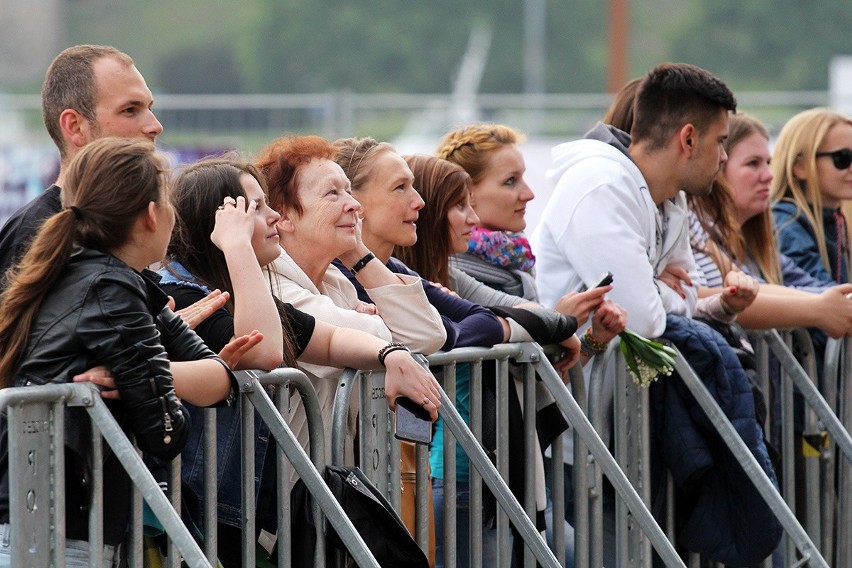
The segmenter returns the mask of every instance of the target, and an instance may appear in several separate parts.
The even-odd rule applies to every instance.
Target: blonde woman
[[[846,220],[841,208],[843,202],[852,198],[852,120],[828,109],[816,108],[797,114],[782,128],[777,141],[772,163],[773,178],[771,193],[774,204],[772,210],[778,228],[779,249],[815,278],[843,283],[849,282],[849,235]]]

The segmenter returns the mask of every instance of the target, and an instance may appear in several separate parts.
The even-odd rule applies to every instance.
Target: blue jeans
[[[66,568],[88,568],[89,564],[89,542],[80,540],[66,540],[65,555],[65,562]],[[7,568],[11,567],[10,524],[0,524],[0,568]],[[119,547],[105,546],[103,559],[105,567],[119,566]],[[47,546],[48,542],[43,544]]]
[[[602,490],[603,537],[603,558],[604,566],[609,567],[615,566],[615,548],[616,544],[615,527],[615,497],[614,490],[605,480]],[[563,484],[565,496],[565,520],[572,528],[572,543],[570,547],[573,553],[573,537],[575,493],[573,483],[573,467],[569,464],[563,464]],[[550,486],[550,478],[551,458],[545,458],[545,474]],[[568,556],[568,546],[566,546],[566,556]]]
[[[546,510],[545,509],[546,528],[546,536],[548,544],[552,550],[554,545],[553,534],[553,528],[556,523],[562,524],[565,537],[565,553],[564,564],[565,568],[574,568],[575,547],[574,536],[574,529],[568,521],[564,519],[559,523],[559,519],[553,519],[553,503],[548,490]]]
[[[458,568],[468,568],[470,564],[470,492],[469,483],[456,482],[456,564]],[[444,568],[444,521],[443,514],[444,498],[443,479],[433,478],[432,480],[436,538],[436,568]],[[496,546],[497,542],[496,530],[483,527],[482,566],[493,566],[497,565]]]

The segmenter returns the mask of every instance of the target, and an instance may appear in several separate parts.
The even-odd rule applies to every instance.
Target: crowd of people
[[[299,367],[314,384],[327,434],[342,369],[384,369],[389,408],[402,396],[422,406],[435,423],[430,451],[435,567],[444,564],[444,453],[440,381],[411,354],[529,340],[555,347],[554,365],[569,386],[569,368],[580,364],[588,381],[590,364],[626,327],[649,338],[664,337],[679,347],[713,387],[732,393],[724,409],[773,482],[772,434],[763,432],[756,395],[727,338],[748,329],[800,326],[812,329],[815,345],[852,333],[849,235],[841,204],[852,197],[852,120],[826,109],[807,110],[788,121],[770,153],[768,129],[755,117],[738,113],[735,96],[719,78],[693,65],[664,63],[624,87],[607,114],[583,139],[555,146],[549,178],[555,189],[533,234],[526,236],[526,204],[536,196],[524,179],[523,134],[504,124],[469,124],[446,133],[434,154],[399,155],[392,145],[369,138],[287,136],[272,141],[250,159],[235,152],[172,168],[153,145],[163,128],[153,113],[153,95],[129,56],[111,47],[86,45],[66,49],[50,64],[42,92],[44,122],[59,151],[61,164],[57,182],[12,217],[0,231],[0,379],[3,387],[87,380],[100,386],[108,407],[152,464],[181,455],[184,488],[192,494],[190,515],[200,520],[204,480],[201,408],[217,408],[218,556],[224,566],[239,566],[242,552],[240,409],[232,370]],[[774,552],[781,528],[741,473],[720,464],[717,446],[673,381],[660,381],[651,395],[655,464],[670,469],[692,510],[681,512],[679,543],[721,561],[754,563]],[[66,411],[66,565],[87,566],[90,443],[82,411]],[[262,419],[254,421],[258,543],[271,553],[277,532],[275,446]],[[117,562],[129,515],[130,482],[113,456],[106,459],[105,560]],[[455,504],[458,566],[466,566],[470,548],[469,462],[458,447]],[[569,426],[539,382],[537,432],[541,448],[548,448]],[[8,439],[4,418],[0,440],[0,530],[9,535]],[[524,495],[523,429],[510,427],[510,489]],[[549,497],[544,477],[549,453],[535,451],[536,523],[544,531]],[[615,566],[614,495],[604,490],[604,564]],[[566,510],[563,527],[569,537],[574,520],[571,436],[564,436]],[[470,421],[470,368],[462,363],[456,369],[455,408]],[[293,396],[287,421],[302,445],[308,447],[308,430],[300,396]],[[494,518],[483,514],[484,566],[494,563]],[[510,387],[509,424],[522,424],[523,390]],[[719,528],[734,516],[758,528],[746,539]],[[351,464],[356,456],[353,404],[344,455]],[[605,405],[612,425],[613,373],[608,373]],[[9,538],[0,541],[0,566],[10,565]],[[483,445],[493,454],[495,432],[484,432]],[[413,446],[403,445],[403,463],[414,464]],[[612,284],[594,287],[605,272],[612,273]],[[513,562],[522,562],[522,546],[514,546]],[[574,565],[570,539],[565,564]]]

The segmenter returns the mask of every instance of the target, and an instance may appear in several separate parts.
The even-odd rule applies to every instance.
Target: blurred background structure
[[[503,121],[527,133],[529,141],[524,147],[532,186],[539,193],[530,215],[533,224],[546,199],[544,177],[552,144],[580,136],[598,120],[620,85],[664,60],[689,61],[715,72],[736,92],[741,108],[755,114],[777,131],[790,115],[810,106],[830,105],[852,113],[852,13],[847,0],[777,1],[623,0],[488,0],[409,2],[398,0],[103,0],[0,0],[0,192],[0,221],[51,183],[56,153],[41,123],[38,89],[49,62],[62,48],[79,43],[109,43],[131,55],[154,93],[156,113],[166,129],[159,142],[180,161],[231,148],[252,152],[273,137],[290,132],[321,134],[328,137],[366,135],[394,142],[402,152],[432,151],[442,133],[456,124],[477,120]]]

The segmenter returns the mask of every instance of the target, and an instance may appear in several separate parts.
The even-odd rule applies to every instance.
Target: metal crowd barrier
[[[852,482],[849,477],[852,443],[849,433],[852,422],[852,388],[849,384],[852,362],[846,354],[852,340],[829,342],[825,355],[824,380],[821,391],[817,386],[815,361],[810,338],[805,330],[790,330],[784,342],[777,331],[771,330],[756,334],[755,344],[759,374],[765,394],[769,392],[768,352],[772,352],[781,364],[781,413],[784,465],[778,475],[782,493],[772,485],[703,384],[679,353],[676,367],[688,388],[712,421],[724,441],[781,523],[787,536],[784,566],[849,566],[852,535],[849,501]],[[615,366],[614,433],[615,455],[636,488],[648,502],[650,473],[648,454],[647,390],[639,388],[628,379],[615,339],[605,355],[596,359],[590,379],[589,416],[600,430],[603,426],[602,400],[606,388],[605,373],[610,364]],[[575,567],[602,566],[602,538],[600,494],[600,473],[595,456],[585,456],[581,444],[575,443],[575,464],[589,463],[591,469],[574,467],[575,495],[586,495],[588,499],[577,499],[575,530]],[[796,518],[795,511],[792,412],[794,383],[806,401],[805,434],[829,440],[805,471],[806,509],[803,523]],[[616,515],[616,566],[651,566],[646,539],[631,527],[632,518],[623,514],[623,506],[618,499]],[[666,524],[670,540],[674,541],[673,481],[668,476]],[[574,396],[583,404],[585,397],[583,381],[572,381]],[[808,373],[792,354],[790,343],[798,342]],[[689,566],[701,566],[703,560],[698,555],[689,554]],[[767,433],[774,419],[771,404],[766,426]],[[835,464],[839,473],[837,489],[839,500],[835,499]],[[762,565],[772,566],[772,559],[768,558]]]
[[[475,360],[472,381],[475,390],[481,382],[482,359],[497,358],[507,366],[507,354],[501,354],[498,346],[492,349],[465,348],[448,352],[450,370],[444,376],[440,415],[445,421],[445,440],[456,438],[471,460],[471,473],[486,484],[503,510],[504,525],[499,545],[504,550],[498,557],[502,565],[509,566],[508,518],[512,521],[536,560],[543,566],[556,567],[560,565],[535,527],[528,514],[513,495],[505,481],[506,460],[499,458],[496,469],[480,446],[481,432],[476,437],[464,422],[453,404],[455,393],[454,361]],[[342,378],[335,402],[332,436],[332,462],[339,463],[342,458],[342,438],[346,431],[346,419],[352,390],[359,383],[359,452],[362,468],[378,488],[384,491],[390,502],[398,509],[400,502],[400,473],[399,442],[393,438],[392,415],[388,409],[384,395],[384,372],[351,372]],[[417,479],[415,538],[424,551],[428,546],[427,520],[432,503],[428,501],[428,447],[418,444],[417,452],[418,464]],[[474,566],[482,566],[481,533],[481,487],[472,498],[472,529],[476,532],[471,539],[478,547],[474,546]],[[454,531],[448,528],[445,536],[446,546],[445,566],[455,566],[455,548]],[[445,502],[449,508],[455,499],[454,476],[448,474],[445,479]],[[455,471],[454,448],[445,452],[445,472]],[[445,521],[445,527],[455,527],[455,510],[453,506]],[[428,358],[430,364],[442,364],[442,353]],[[510,348],[511,354],[520,354],[516,349]],[[470,397],[475,405],[478,397]],[[502,376],[508,376],[507,367]],[[446,446],[454,442],[445,441]]]
[[[559,407],[571,423],[575,440],[573,469],[575,493],[575,567],[603,565],[602,513],[603,473],[616,491],[616,518],[630,528],[617,533],[616,566],[651,565],[651,545],[667,566],[684,566],[672,543],[648,510],[650,499],[650,485],[643,482],[651,476],[639,476],[636,472],[649,471],[647,420],[642,420],[643,409],[647,407],[647,390],[636,388],[629,380],[630,386],[623,384],[623,391],[638,400],[634,408],[639,410],[640,418],[630,417],[627,412],[618,413],[622,406],[616,405],[618,420],[614,422],[621,427],[616,433],[616,455],[629,455],[628,459],[616,461],[590,420],[583,412],[581,404],[585,402],[585,384],[581,375],[572,377],[571,385],[574,397],[570,396],[566,388],[558,388],[561,383],[557,374],[544,358],[540,356],[535,369],[550,389]],[[599,410],[602,405],[598,404],[604,383],[603,375],[608,358],[595,358],[592,371],[593,392],[589,399],[589,408]],[[610,358],[617,352],[617,337],[608,348],[606,356]],[[553,452],[554,470],[562,468],[562,460],[557,458],[559,452]],[[637,427],[640,434],[627,441],[628,433]],[[624,370],[621,365],[616,369],[624,384]],[[628,555],[628,535],[634,542]],[[595,411],[594,416],[600,425],[600,413]],[[592,472],[587,471],[585,464],[591,465]],[[561,487],[561,481],[553,483],[555,487]],[[578,497],[586,494],[588,501]],[[542,348],[535,346],[540,354]]]
[[[826,484],[831,486],[832,492],[825,491],[827,500],[826,510],[835,502],[837,507],[833,524],[826,526],[824,541],[829,549],[832,543],[836,551],[834,566],[852,566],[852,467],[848,460],[839,460],[836,471],[837,477],[835,486],[834,469],[835,441],[831,438],[828,445],[823,452],[824,458],[823,465]],[[829,340],[825,355],[825,363],[823,371],[825,397],[835,409],[835,413],[841,420],[847,433],[852,431],[852,338],[847,337],[840,340]],[[836,538],[831,539],[836,530]]]
[[[536,561],[545,566],[563,565],[565,542],[560,530],[554,530],[554,554],[550,552],[530,519],[535,519],[533,452],[538,451],[535,424],[536,397],[535,393],[536,373],[553,395],[556,403],[573,427],[577,436],[589,449],[621,496],[637,527],[646,532],[660,555],[669,566],[685,566],[606,447],[537,344],[501,344],[492,348],[463,348],[427,357],[429,365],[443,367],[443,404],[438,413],[445,419],[444,457],[445,535],[435,535],[444,542],[445,566],[456,566],[455,515],[455,442],[459,443],[470,461],[471,566],[482,566],[482,481],[486,483],[498,501],[497,530],[497,558],[500,566],[509,566],[511,541],[508,522],[513,523],[525,543],[525,565],[534,566]],[[392,435],[392,425],[383,392],[383,373],[353,373],[342,378],[336,401],[332,432],[332,462],[342,460],[342,438],[346,430],[346,420],[351,392],[360,379],[360,409],[359,436],[362,467],[378,487],[382,488],[395,506],[399,503],[399,445]],[[509,373],[509,359],[520,366],[523,377],[526,483],[522,508],[504,481],[508,474],[509,459],[518,459],[508,455],[508,388],[514,388]],[[483,362],[496,364],[497,412],[496,423],[505,426],[497,431],[496,467],[487,457],[482,448],[482,414],[481,399]],[[418,449],[418,475],[416,539],[424,550],[428,544],[426,525],[430,504],[424,489],[427,482],[427,449],[422,447]],[[465,424],[451,403],[455,397],[455,369],[460,364],[471,364],[471,425]],[[561,444],[554,445],[554,474],[553,489],[555,526],[560,527],[564,516],[564,498],[562,491]]]
[[[852,461],[852,418],[849,413],[852,394],[850,359],[850,339],[829,340],[825,350],[822,376],[817,376],[815,355],[810,336],[804,328],[783,332],[769,331],[756,334],[758,347],[772,352],[782,368],[780,389],[782,430],[780,444],[783,463],[780,477],[783,481],[782,492],[791,508],[802,521],[808,533],[833,566],[852,566],[852,515],[850,465]],[[793,389],[794,385],[805,403],[802,437],[807,445],[795,443],[793,427]],[[788,538],[785,553],[788,565],[795,561],[793,544]],[[794,456],[798,451],[804,464],[802,470],[797,472]],[[797,510],[797,490],[803,498],[804,511]],[[799,358],[793,356],[793,346]]]
[[[64,467],[64,407],[83,407],[88,414],[92,425],[93,464],[103,462],[102,437],[119,459],[137,491],[132,500],[130,535],[127,540],[128,566],[134,568],[143,566],[142,505],[143,498],[160,522],[169,538],[168,565],[181,567],[181,559],[189,568],[216,566],[216,454],[215,409],[205,409],[205,438],[204,553],[180,519],[180,459],[174,460],[170,469],[171,504],[102,400],[95,386],[86,384],[59,384],[0,389],[0,411],[7,410],[9,441],[11,550],[13,566],[64,566],[65,534]],[[322,514],[334,528],[358,565],[378,567],[377,562],[327,487],[318,469],[322,467],[324,434],[316,395],[310,382],[301,371],[281,368],[268,373],[248,371],[236,372],[240,393],[244,461],[242,500],[244,566],[255,566],[254,523],[254,411],[265,421],[277,443],[279,533],[282,545],[278,547],[278,566],[290,565],[290,544],[289,468],[293,467],[302,479]],[[97,466],[93,472],[89,527],[90,567],[103,566],[103,470]],[[311,454],[316,457],[312,463],[283,418],[289,396],[289,386],[296,387],[304,401],[311,433]],[[323,565],[324,548],[319,522],[316,565]],[[277,385],[274,404],[265,390],[265,385]]]
[[[536,374],[573,427],[575,508],[574,566],[603,566],[601,499],[604,474],[616,490],[616,566],[652,566],[652,546],[667,566],[685,566],[673,547],[673,486],[669,482],[666,536],[649,512],[650,478],[647,390],[637,387],[627,377],[616,341],[594,361],[587,398],[581,372],[573,369],[571,395],[537,344],[508,344],[487,348],[466,348],[433,355],[423,362],[444,368],[441,416],[445,421],[445,535],[445,566],[455,567],[455,443],[460,444],[471,464],[471,566],[482,566],[482,481],[498,502],[497,539],[499,566],[509,566],[512,522],[525,545],[524,565],[559,566],[564,560],[566,541],[560,528],[564,510],[561,442],[552,447],[553,551],[549,548],[531,520],[535,518],[534,477]],[[215,409],[205,409],[205,484],[202,552],[176,512],[180,502],[180,463],[171,464],[171,505],[91,384],[63,384],[0,390],[0,411],[7,409],[9,425],[10,503],[12,535],[12,552],[15,565],[64,565],[64,463],[62,459],[64,406],[84,408],[92,421],[94,462],[102,462],[102,436],[123,465],[135,486],[128,546],[128,566],[142,567],[142,499],[159,519],[169,538],[168,565],[215,566],[217,538]],[[774,330],[755,335],[759,374],[769,392],[768,352],[781,363],[782,426],[791,423],[793,383],[807,403],[805,434],[829,441],[820,445],[816,465],[805,467],[806,509],[797,520],[795,510],[793,448],[790,426],[782,437],[784,465],[779,475],[783,496],[772,485],[697,376],[679,354],[676,369],[787,532],[785,566],[848,566],[852,557],[852,467],[852,387],[848,380],[852,374],[852,339],[827,343],[822,384],[817,383],[811,341],[804,330],[795,330],[782,337]],[[238,372],[244,457],[243,488],[243,565],[254,565],[254,424],[255,410],[277,442],[279,533],[278,566],[290,565],[290,468],[296,469],[324,515],[340,535],[358,566],[378,565],[321,478],[325,434],[313,386],[300,370],[280,369],[270,373]],[[392,419],[384,397],[384,373],[346,371],[333,409],[332,462],[341,464],[350,395],[359,386],[359,443],[361,467],[396,508],[400,507],[399,442],[393,438]],[[526,484],[521,506],[504,481],[510,460],[506,428],[498,428],[495,466],[482,449],[482,400],[483,364],[496,365],[497,425],[508,425],[510,359],[520,369],[523,385]],[[422,549],[428,549],[428,448],[417,446],[415,536]],[[90,516],[90,566],[101,566],[103,558],[102,471],[95,469]],[[311,434],[312,463],[286,424],[290,387],[296,388],[304,400]],[[602,404],[607,368],[614,364],[615,380],[614,458],[594,428],[603,426]],[[456,366],[471,365],[471,424],[468,428],[454,407]],[[316,566],[325,564],[322,525],[318,523]],[[799,343],[805,369],[789,350],[792,341]],[[688,566],[700,566],[702,559],[690,554]],[[276,384],[273,403],[265,389]]]
[[[102,400],[95,386],[83,384],[59,384],[32,387],[7,388],[0,391],[0,408],[7,411],[9,451],[11,557],[13,566],[65,566],[64,407],[82,407],[88,413],[92,427],[92,463],[99,464],[103,462],[102,436],[135,484],[190,567],[209,566],[203,554],[134,448]],[[103,467],[95,467],[92,472],[89,523],[89,544],[90,566],[103,566]]]

